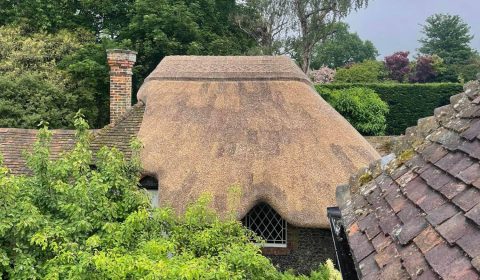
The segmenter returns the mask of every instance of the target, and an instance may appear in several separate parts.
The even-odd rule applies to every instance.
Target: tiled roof
[[[417,133],[411,133],[411,144],[416,144],[413,149],[407,150],[387,165],[379,160],[352,178],[348,186],[340,186],[337,190],[337,199],[359,278],[365,279],[479,279],[480,273],[480,82],[476,81],[466,85],[466,92],[452,97],[450,105],[437,109],[428,128],[417,129]],[[426,134],[428,130],[428,135],[419,142],[418,135]]]
[[[37,129],[0,128],[0,155],[3,157],[5,166],[9,169],[12,174],[25,174],[29,172],[26,166],[25,152],[30,152],[35,142],[38,131]],[[67,150],[74,145],[74,141],[75,131],[71,130],[52,130],[53,133],[51,143],[51,158],[53,159],[58,157],[62,152]]]
[[[130,146],[130,142],[133,137],[137,135],[142,120],[145,106],[140,102],[129,111],[113,126],[107,126],[100,130],[92,130],[94,137],[91,146],[94,152],[98,151],[102,146],[115,147],[122,151],[129,157],[131,153]],[[28,174],[29,170],[26,166],[25,152],[31,151],[34,143],[35,143],[38,130],[34,129],[0,128],[0,155],[3,157],[5,166],[9,169],[12,174]],[[75,130],[52,130],[53,133],[51,141],[51,158],[55,159],[59,157],[61,153],[67,151],[72,148],[75,142]]]
[[[111,148],[115,147],[124,153],[127,157],[131,155],[130,143],[133,138],[137,136],[142,121],[145,108],[144,104],[140,101],[127,112],[113,125],[109,125],[96,132],[94,139],[91,144],[91,148],[96,153],[101,147],[106,146]]]

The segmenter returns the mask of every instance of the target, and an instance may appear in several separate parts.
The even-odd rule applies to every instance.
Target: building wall
[[[315,270],[319,265],[323,263],[328,259],[335,260],[335,251],[330,230],[326,229],[299,228],[288,224],[287,239],[287,248],[264,248],[262,251],[272,262],[276,266],[281,270],[293,269],[297,274],[309,274],[311,270]]]

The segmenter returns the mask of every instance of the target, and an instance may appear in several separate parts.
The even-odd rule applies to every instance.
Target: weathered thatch
[[[137,97],[147,105],[138,138],[143,142],[142,163],[146,172],[155,175],[159,182],[160,204],[173,206],[179,212],[183,211],[186,205],[204,193],[213,194],[215,208],[222,214],[227,210],[227,194],[229,186],[236,185],[241,186],[242,194],[240,204],[236,210],[239,219],[260,201],[268,203],[293,225],[308,227],[328,227],[325,207],[335,205],[335,186],[345,182],[354,171],[379,157],[377,153],[356,130],[315,92],[308,79],[288,57],[195,57],[177,56],[165,58],[148,78],[140,90]]]

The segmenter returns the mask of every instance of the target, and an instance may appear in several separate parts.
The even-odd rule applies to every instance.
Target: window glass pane
[[[157,207],[159,206],[158,199],[158,190],[147,189],[147,191],[151,200],[151,202],[152,206]]]
[[[285,220],[271,207],[265,203],[261,203],[253,208],[246,216],[242,221],[244,225],[261,237],[266,241],[265,246],[276,247],[286,247],[287,241],[287,225]]]

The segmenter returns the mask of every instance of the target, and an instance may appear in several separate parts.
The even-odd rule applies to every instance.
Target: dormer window
[[[249,212],[242,220],[242,223],[248,228],[264,239],[266,243],[263,245],[266,247],[280,247],[284,248],[287,247],[287,224],[285,220],[271,207],[265,203],[260,203],[252,209]]]
[[[150,197],[152,206],[157,207],[159,206],[158,198],[159,200],[158,191],[158,183],[157,179],[151,176],[145,176],[147,177],[143,177],[140,181],[140,187],[144,189],[148,192],[149,196]]]

